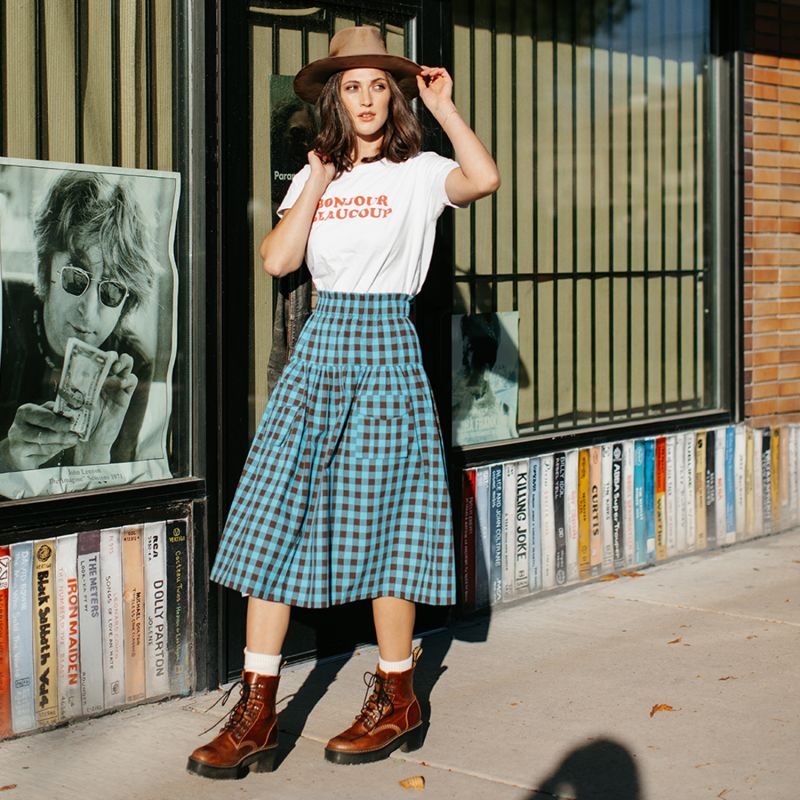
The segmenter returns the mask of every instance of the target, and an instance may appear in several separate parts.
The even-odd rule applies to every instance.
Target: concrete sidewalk
[[[363,766],[335,766],[323,761],[323,744],[352,720],[363,698],[362,672],[375,668],[376,651],[363,649],[347,661],[286,669],[281,685],[282,762],[273,774],[252,774],[240,781],[208,781],[184,772],[186,755],[208,737],[197,736],[226,710],[207,710],[219,692],[150,705],[0,744],[0,799],[5,800],[64,800],[93,797],[123,800],[254,798],[448,798],[620,800],[796,799],[800,791],[800,532],[791,532],[645,569],[641,576],[596,583],[508,606],[473,624],[424,638],[417,687],[431,724],[422,750]],[[422,774],[427,784],[422,794],[400,787],[399,779]]]

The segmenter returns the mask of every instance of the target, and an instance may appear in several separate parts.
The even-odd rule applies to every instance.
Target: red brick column
[[[744,345],[745,415],[759,422],[776,423],[789,420],[793,414],[800,413],[800,58],[758,53],[758,41],[754,52],[746,53],[744,72]],[[755,39],[767,40],[773,51],[779,43],[777,33],[784,12],[800,21],[800,2],[777,1],[756,3]]]

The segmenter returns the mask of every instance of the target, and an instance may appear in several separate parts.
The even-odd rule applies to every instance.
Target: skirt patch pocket
[[[360,398],[356,403],[353,413],[354,430],[355,436],[354,442],[362,459],[373,461],[386,461],[408,458],[411,450],[413,436],[407,398],[402,394],[392,393],[380,393]]]

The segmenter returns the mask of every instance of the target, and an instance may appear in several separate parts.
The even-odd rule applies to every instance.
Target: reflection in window
[[[520,434],[704,410],[716,406],[714,275],[708,246],[711,190],[707,68],[709,53],[709,3],[690,0],[580,0],[529,4],[472,0],[454,7],[455,84],[457,105],[496,155],[504,183],[498,194],[455,216],[455,271],[454,314],[519,313],[517,429]]]

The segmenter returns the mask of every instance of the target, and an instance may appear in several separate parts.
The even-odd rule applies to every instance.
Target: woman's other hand
[[[420,97],[427,108],[434,116],[444,111],[449,111],[453,106],[452,96],[453,86],[453,81],[447,70],[442,67],[429,67],[422,65],[420,73],[416,77]]]
[[[317,152],[312,150],[308,152],[307,156],[311,171],[311,179],[320,182],[320,185],[326,188],[334,178],[335,174],[335,165],[331,162],[324,162]]]

